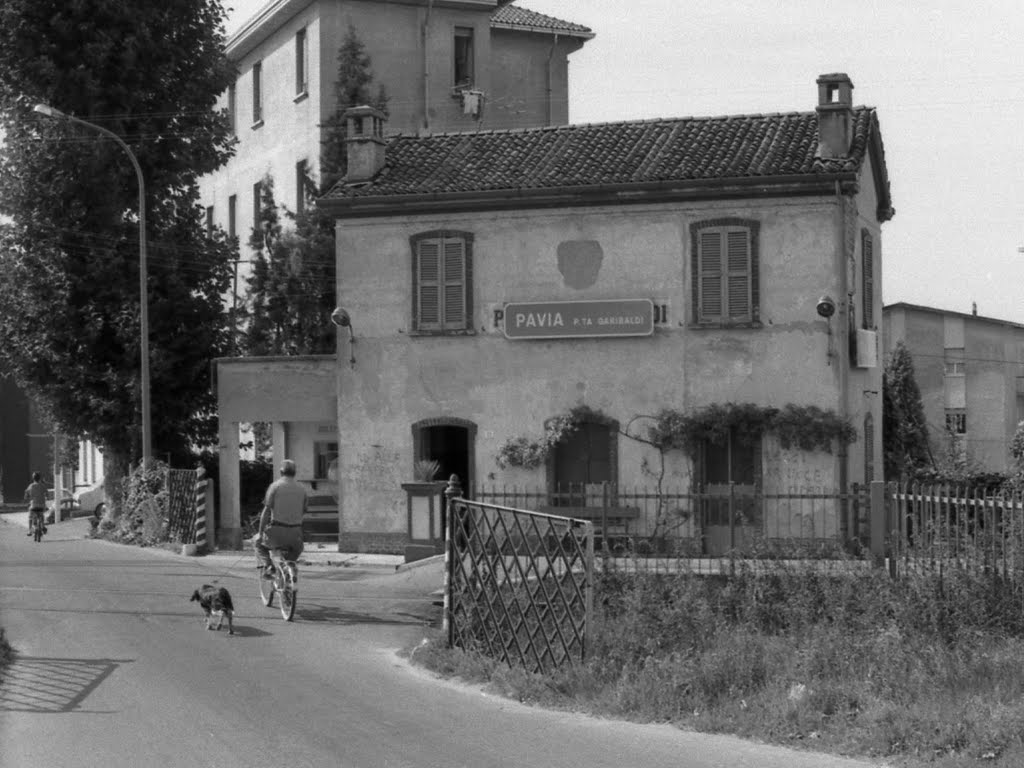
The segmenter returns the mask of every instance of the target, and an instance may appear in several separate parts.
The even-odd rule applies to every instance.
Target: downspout
[[[849,289],[845,245],[845,212],[840,182],[836,180],[835,185],[836,219],[836,249],[837,263],[840,267],[840,295],[844,297],[843,305],[844,311],[842,317],[844,333],[837,347],[839,351],[837,355],[840,394],[839,401],[839,417],[845,421],[849,414],[849,378],[850,356],[849,335],[853,296]],[[849,511],[851,506],[847,497],[849,480],[848,445],[840,439],[838,447],[838,457],[839,491],[844,500],[840,506],[840,535],[844,544],[850,541]]]
[[[430,75],[428,45],[429,24],[433,0],[428,0],[427,9],[422,28],[423,62],[423,128],[424,132],[429,132],[429,83]]]
[[[553,86],[552,63],[554,54],[558,43],[559,37],[557,31],[554,35],[553,42],[547,58],[547,93],[546,106],[547,112],[545,125],[550,127],[553,123],[553,108],[552,104],[553,96]]]

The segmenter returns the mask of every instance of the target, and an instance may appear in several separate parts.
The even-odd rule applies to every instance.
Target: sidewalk
[[[371,568],[381,568],[384,572],[394,571],[398,572],[435,565],[436,558],[405,564],[402,556],[398,555],[363,553],[342,553],[323,544],[308,543],[299,561],[299,565]],[[236,561],[240,555],[252,553],[251,543],[245,541],[243,550],[219,550],[197,557],[203,560],[213,562],[222,561]],[[75,526],[76,532],[80,532],[83,539],[89,534],[91,524],[86,516],[50,524],[48,527],[61,526]],[[0,521],[12,523],[28,529],[28,511],[0,513]]]

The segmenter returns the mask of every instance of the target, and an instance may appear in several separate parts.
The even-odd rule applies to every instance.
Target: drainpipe
[[[545,125],[550,127],[553,123],[553,108],[552,104],[553,94],[553,85],[552,64],[553,58],[558,42],[559,36],[555,32],[552,45],[549,51],[547,62],[547,97],[546,102],[547,112]]]
[[[850,315],[852,308],[853,296],[849,289],[845,245],[845,212],[840,182],[836,180],[835,185],[836,219],[836,248],[837,264],[841,267],[839,292],[845,299],[842,317],[844,333],[838,346],[837,354],[840,396],[839,401],[839,417],[847,420],[849,412],[849,376],[850,358],[849,349]],[[847,493],[849,480],[848,447],[841,440],[838,449],[839,491],[844,497]],[[844,544],[850,540],[849,519],[849,500],[841,502],[840,517],[840,534]]]
[[[423,126],[424,132],[429,132],[429,84],[430,74],[428,44],[429,26],[430,17],[433,4],[433,0],[428,0],[427,9],[422,28],[423,60]]]

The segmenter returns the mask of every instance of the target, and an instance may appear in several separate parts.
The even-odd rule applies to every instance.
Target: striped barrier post
[[[206,512],[207,480],[205,476],[205,470],[202,466],[196,470],[197,476],[195,490],[196,515],[195,520],[195,542],[197,551],[202,552],[206,547]]]

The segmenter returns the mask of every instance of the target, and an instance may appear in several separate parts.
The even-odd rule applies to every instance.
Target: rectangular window
[[[338,442],[314,442],[314,479],[319,480],[326,480],[330,478],[330,473],[331,465],[337,461],[338,455]]]
[[[230,130],[232,135],[237,133],[236,91],[236,83],[229,84],[227,95],[227,107]]]
[[[415,330],[440,333],[466,330],[471,327],[472,307],[472,235],[468,233],[436,232],[412,237],[413,263],[413,321]]]
[[[871,234],[866,230],[862,230],[862,253],[863,329],[871,329],[875,328],[874,317],[874,264],[873,241]]]
[[[214,210],[213,206],[207,206],[205,212],[205,224],[207,237],[212,236],[214,225]]]
[[[474,82],[473,29],[466,27],[456,27],[454,37],[454,84],[456,88],[471,87]]]
[[[296,206],[295,208],[296,214],[302,214],[305,209],[305,204],[307,181],[307,160],[301,160],[296,164],[295,171],[296,199]]]
[[[307,74],[307,36],[306,29],[304,28],[297,32],[295,40],[295,89],[296,95],[302,95],[306,93],[308,89]]]
[[[944,372],[946,376],[963,376],[965,373],[964,352],[964,348],[945,348],[944,361]]]
[[[262,98],[262,62],[257,62],[253,65],[252,74],[252,96],[253,108],[252,119],[254,126],[259,124],[263,121]]]
[[[947,432],[956,435],[963,435],[967,433],[966,418],[966,411],[963,409],[946,409],[945,416]]]
[[[724,219],[695,224],[692,228],[692,270],[695,319],[696,323],[736,324],[756,322],[759,318],[757,238],[758,222],[734,219]]]
[[[233,238],[237,236],[237,215],[236,211],[237,203],[237,195],[230,195],[228,201],[228,235]]]
[[[253,185],[253,229],[256,229],[259,225],[261,217],[262,198],[262,182],[258,182]]]

